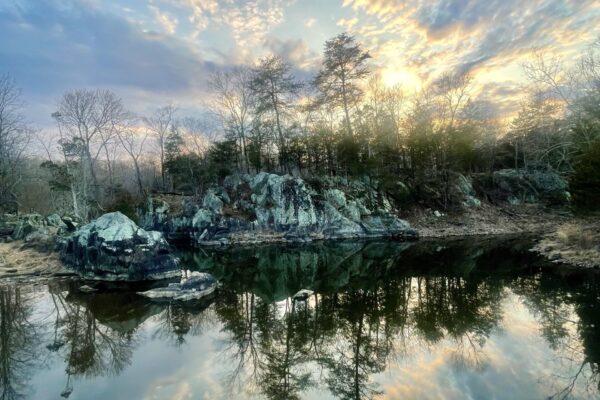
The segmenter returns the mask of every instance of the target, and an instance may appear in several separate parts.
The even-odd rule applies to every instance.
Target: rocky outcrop
[[[180,272],[177,260],[171,253],[169,245],[163,237],[162,233],[155,231],[147,231],[137,226],[131,219],[119,212],[112,212],[104,215],[92,222],[77,229],[65,242],[62,249],[62,256],[65,262],[76,269],[82,276],[89,279],[134,281],[163,279],[179,276]]]
[[[282,176],[263,172],[256,175],[237,175],[226,178],[222,187],[216,187],[207,191],[201,201],[188,201],[181,206],[181,213],[171,213],[168,206],[155,199],[148,201],[144,209],[139,212],[143,228],[157,229],[165,233],[167,238],[191,240],[198,245],[286,241],[308,241],[316,239],[382,237],[391,237],[408,239],[416,237],[416,232],[404,221],[395,216],[395,211],[386,195],[378,191],[374,182],[367,178],[356,180],[326,177],[307,181],[287,175]]]
[[[455,188],[456,192],[460,193],[462,198],[461,202],[464,207],[478,207],[481,205],[481,201],[476,197],[476,192],[472,185],[471,180],[467,177],[461,174],[457,174],[455,181]]]
[[[26,246],[35,248],[45,251],[53,250],[55,246],[57,237],[68,234],[74,226],[73,219],[68,217],[61,217],[57,214],[52,214],[45,217],[36,213],[28,214],[5,214],[0,217],[0,239],[7,241],[17,240],[23,241]],[[72,223],[72,225],[67,224],[65,221]]]
[[[545,171],[531,171],[511,169],[496,170],[490,175],[477,175],[474,182],[477,191],[494,203],[501,202],[507,202],[514,205],[526,203],[530,203],[543,202],[550,205],[558,205],[567,204],[570,200],[570,195],[567,182],[559,175],[553,172]]]

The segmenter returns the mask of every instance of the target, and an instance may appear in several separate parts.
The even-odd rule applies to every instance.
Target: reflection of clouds
[[[461,339],[455,340],[446,338],[433,345],[427,351],[420,346],[412,351],[409,357],[402,357],[391,362],[387,371],[377,377],[384,387],[384,398],[389,399],[414,398],[425,399],[440,399],[488,398],[505,399],[526,398],[545,398],[552,394],[552,388],[561,386],[555,380],[559,370],[565,376],[565,369],[575,372],[579,366],[577,362],[566,366],[563,358],[570,348],[561,348],[556,352],[551,349],[547,341],[540,338],[540,326],[534,315],[527,309],[521,298],[511,293],[504,300],[502,305],[503,315],[502,328],[495,330],[480,350],[486,358],[484,368],[466,363],[456,364],[456,353]],[[573,393],[574,397],[589,395],[584,388],[580,387]],[[577,320],[576,314],[562,316],[569,319]]]

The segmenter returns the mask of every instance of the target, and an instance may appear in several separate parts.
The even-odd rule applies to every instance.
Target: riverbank
[[[496,206],[485,203],[480,206],[469,208],[453,213],[444,213],[416,208],[401,215],[418,233],[420,238],[445,239],[465,237],[474,237],[525,234],[539,235],[540,241],[533,250],[552,261],[582,267],[594,267],[600,265],[600,225],[594,217],[578,217],[563,209],[553,209],[534,204],[513,206],[509,205]],[[0,243],[0,278],[31,276],[50,276],[73,274],[63,263],[58,253],[41,250],[22,241],[19,240],[7,243]],[[282,237],[275,241],[270,237],[261,236],[257,231],[253,234],[245,233],[244,237],[248,243],[288,243]],[[578,235],[581,230],[585,235]]]
[[[595,218],[588,220],[572,221],[560,225],[550,232],[545,235],[533,250],[555,263],[560,264],[565,264],[576,267],[600,269],[600,222],[596,216]]]
[[[581,220],[564,209],[550,209],[537,204],[530,204],[494,206],[483,202],[479,207],[474,207],[456,212],[445,213],[433,210],[412,209],[402,216],[419,234],[420,238],[441,238],[463,236],[503,235],[525,233],[534,233],[544,234],[555,229],[559,226],[568,222]]]
[[[25,246],[21,240],[8,243],[0,243],[0,279],[29,276],[46,277],[70,274],[74,273],[66,268],[60,258],[58,253],[51,251],[41,251],[35,248]]]

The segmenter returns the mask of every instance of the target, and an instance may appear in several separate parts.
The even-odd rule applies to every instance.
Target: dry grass
[[[558,227],[555,232],[546,236],[535,248],[539,253],[554,261],[578,266],[589,267],[595,267],[600,266],[600,227],[597,223],[587,224],[567,223]]]
[[[56,273],[66,271],[57,253],[52,252],[41,252],[33,248],[24,248],[20,242],[12,243],[0,243],[0,278],[6,277],[26,275],[50,275]]]
[[[571,223],[560,226],[557,230],[556,235],[557,241],[566,246],[574,246],[584,250],[589,250],[594,248],[598,243],[598,239],[594,233],[593,229],[584,227],[583,226]]]

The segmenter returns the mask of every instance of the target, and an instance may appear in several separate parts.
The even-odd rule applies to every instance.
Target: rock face
[[[7,241],[14,240],[22,240],[28,247],[34,247],[44,251],[52,250],[55,246],[57,236],[68,234],[73,229],[64,221],[72,219],[54,214],[45,217],[36,213],[30,214],[5,214],[0,217],[0,238]]]
[[[477,207],[481,205],[481,201],[476,197],[476,193],[473,187],[470,179],[461,174],[457,174],[456,181],[455,185],[457,192],[461,194],[463,198],[462,203],[463,207]]]
[[[514,204],[533,203],[541,201],[551,205],[556,205],[567,204],[570,200],[570,195],[568,191],[568,184],[561,176],[553,172],[541,171],[530,171],[510,169],[497,170],[491,175],[480,176],[476,177],[475,183],[477,190],[494,202],[504,201]]]
[[[180,272],[177,260],[170,252],[170,248],[160,232],[141,229],[131,220],[120,212],[112,212],[104,215],[92,222],[77,229],[63,246],[62,253],[63,259],[83,276],[90,279],[135,281],[163,279],[179,276]]]
[[[287,175],[283,176],[261,172],[255,176],[237,175],[226,178],[222,187],[218,187],[208,190],[201,202],[187,202],[181,206],[183,211],[179,213],[161,212],[169,206],[160,205],[159,213],[156,206],[160,201],[150,200],[139,215],[144,228],[161,230],[168,238],[190,240],[199,245],[287,241],[308,241],[316,239],[382,237],[415,238],[417,233],[407,223],[394,215],[394,210],[388,198],[376,189],[376,185],[368,179],[350,181],[342,178],[321,178],[308,181]]]

